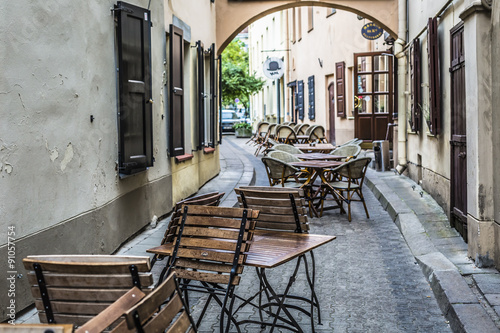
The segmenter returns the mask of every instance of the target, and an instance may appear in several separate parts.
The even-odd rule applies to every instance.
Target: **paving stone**
[[[498,333],[499,329],[495,326],[493,322],[482,306],[478,304],[454,304],[451,311],[455,312],[454,318],[458,318],[459,320],[450,322],[451,327],[454,332],[467,332],[490,333]]]

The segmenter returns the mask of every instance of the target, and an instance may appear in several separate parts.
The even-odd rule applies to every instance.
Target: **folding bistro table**
[[[278,299],[278,303],[270,304],[278,306],[277,313],[271,313],[267,310],[263,310],[273,317],[273,323],[260,321],[244,320],[237,323],[242,324],[246,322],[253,322],[274,327],[284,327],[296,332],[302,332],[302,330],[287,308],[284,303],[292,286],[297,274],[297,268],[293,273],[283,293],[278,295],[267,279],[265,274],[265,270],[275,268],[335,239],[337,236],[331,236],[303,233],[296,233],[272,231],[254,230],[254,236],[249,250],[246,254],[247,256],[244,266],[250,266],[257,267],[259,271],[259,277],[264,285],[264,289],[269,291],[272,295],[272,299]],[[147,250],[147,252],[167,256],[171,255],[173,248],[173,244],[166,244]],[[270,303],[257,306],[261,309],[269,308]],[[245,304],[251,304],[251,300],[256,296],[252,296]],[[279,315],[281,311],[285,312],[286,318]],[[278,320],[282,321],[289,326],[278,324]]]

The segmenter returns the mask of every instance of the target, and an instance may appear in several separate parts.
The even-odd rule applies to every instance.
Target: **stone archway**
[[[376,23],[386,31],[393,37],[397,38],[398,18],[398,0],[374,0],[370,1],[362,0],[318,0],[314,1],[306,0],[263,0],[259,1],[251,0],[216,0],[216,16],[217,20],[216,27],[216,35],[219,54],[241,30],[255,21],[273,12],[284,10],[290,8],[302,6],[312,6],[333,7],[337,9],[349,11],[367,18]]]

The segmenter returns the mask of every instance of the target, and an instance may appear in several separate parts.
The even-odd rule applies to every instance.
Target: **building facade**
[[[2,6],[3,18],[0,30],[2,68],[0,78],[1,131],[0,140],[0,186],[3,190],[0,198],[1,230],[14,232],[2,239],[0,249],[5,259],[15,238],[15,268],[20,275],[16,281],[16,311],[20,311],[32,302],[29,285],[20,260],[29,254],[110,254],[143,227],[171,211],[174,203],[194,193],[220,171],[217,124],[218,91],[215,5],[209,1],[188,0],[158,1],[134,0],[129,2],[91,1],[82,3],[55,0],[44,3],[25,1],[7,2]],[[0,299],[2,320],[6,318],[8,297]],[[0,265],[1,271],[9,271],[6,258]]]

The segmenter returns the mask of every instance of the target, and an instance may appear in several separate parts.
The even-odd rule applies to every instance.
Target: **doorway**
[[[463,22],[455,27],[450,31],[451,37],[451,65],[450,69],[451,79],[451,138],[450,142],[451,148],[451,175],[450,179],[451,183],[450,204],[450,220],[451,226],[455,228],[467,243],[467,177],[466,132],[465,69],[465,60],[463,38],[464,29]]]
[[[385,140],[388,132],[387,140],[392,141],[392,133],[387,130],[388,124],[392,121],[393,113],[393,60],[392,55],[382,52],[372,52],[370,53],[355,53],[354,56],[355,97],[357,101],[354,114],[355,118],[355,137],[366,141]]]

